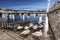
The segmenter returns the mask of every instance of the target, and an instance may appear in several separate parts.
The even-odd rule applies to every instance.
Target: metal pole
[[[50,0],[48,0],[47,8],[46,12],[48,12],[50,7]]]
[[[45,27],[44,28],[44,35],[47,36],[48,36],[47,33],[49,29],[48,22],[48,16],[46,15],[45,25],[44,23]]]
[[[25,19],[25,15],[23,13],[23,22]]]

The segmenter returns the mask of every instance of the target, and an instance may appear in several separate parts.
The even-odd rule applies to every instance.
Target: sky
[[[39,9],[45,10],[47,7],[47,2],[48,4],[47,0],[0,0],[0,8],[4,8],[11,9],[22,9],[35,10],[41,10]],[[55,0],[51,0],[50,4],[51,3],[50,7],[51,6],[55,3]]]

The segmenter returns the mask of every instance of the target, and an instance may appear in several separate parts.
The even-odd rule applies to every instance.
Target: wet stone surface
[[[36,37],[31,35],[31,34],[25,37],[22,36],[18,37],[17,34],[16,36],[14,32],[12,33],[13,32],[8,33],[7,31],[7,34],[4,30],[4,33],[1,29],[0,32],[0,40],[53,40],[48,37],[44,37],[44,35],[40,37]]]

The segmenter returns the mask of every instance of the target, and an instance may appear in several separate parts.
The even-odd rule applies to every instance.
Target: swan
[[[33,28],[33,30],[36,30],[38,28],[37,25],[34,25]]]
[[[36,37],[42,36],[42,31],[40,30],[38,31],[37,31],[31,34],[34,36],[38,36]]]
[[[29,26],[25,26],[24,29],[29,29],[30,27]]]
[[[25,30],[19,34],[23,34],[26,35],[30,33],[30,30]]]
[[[23,29],[23,26],[18,26],[17,29]]]

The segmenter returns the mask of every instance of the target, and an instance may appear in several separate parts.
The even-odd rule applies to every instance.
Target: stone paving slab
[[[9,34],[9,35],[1,30],[0,31],[0,40],[21,40],[23,39],[19,38],[16,36],[10,33]],[[11,35],[11,36],[10,37],[10,35]],[[13,37],[14,37],[14,38],[13,39]]]
[[[0,40],[16,40],[14,39],[5,33],[1,31],[0,32]]]
[[[0,40],[52,40],[48,38],[40,37],[38,39],[37,37],[34,37],[32,35],[28,35],[28,37],[25,38],[25,37],[21,38],[22,36],[18,37],[17,34],[15,35],[15,33],[14,32],[7,32],[6,30],[4,33],[2,30],[0,30]],[[7,32],[7,33],[6,32]],[[8,34],[7,34],[8,33]]]

